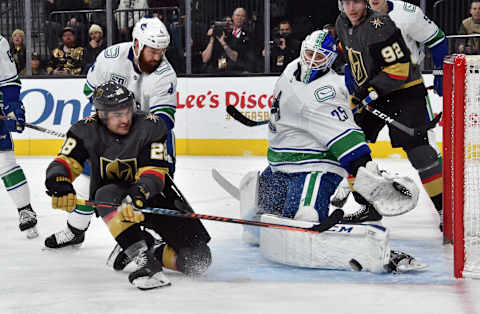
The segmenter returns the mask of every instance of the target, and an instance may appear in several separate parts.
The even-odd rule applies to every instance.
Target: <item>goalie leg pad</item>
[[[384,171],[380,172],[375,162],[371,161],[364,167],[360,167],[358,171],[354,186],[355,190],[363,196],[366,200],[370,202],[381,215],[386,216],[395,216],[403,214],[413,209],[418,202],[419,190],[415,183],[411,178],[392,175]]]
[[[258,199],[259,191],[259,171],[251,171],[245,175],[242,179],[240,183],[239,189],[240,193],[240,218],[247,220],[258,220],[259,203]],[[243,226],[242,239],[243,241],[251,245],[258,245],[259,232],[258,228],[250,226],[245,225]]]
[[[338,224],[326,232],[315,234],[268,228],[261,228],[260,237],[260,249],[263,256],[272,261],[293,266],[342,270],[352,270],[351,262],[352,258],[361,266],[356,269],[378,273],[385,272],[384,266],[389,262],[390,250],[388,246],[388,230],[382,226],[353,224]],[[313,226],[313,222],[300,221],[267,214],[262,214],[261,222],[274,223],[298,227],[309,228]]]

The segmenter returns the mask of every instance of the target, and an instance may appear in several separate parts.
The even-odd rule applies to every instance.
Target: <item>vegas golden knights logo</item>
[[[114,181],[124,181],[129,182],[134,181],[137,168],[137,162],[135,158],[129,159],[119,160],[121,159],[110,160],[104,157],[100,157],[100,162],[101,176],[103,180]]]
[[[351,68],[352,74],[355,80],[357,85],[360,86],[367,80],[368,76],[367,72],[364,65],[362,57],[361,52],[357,51],[354,50],[349,48],[348,51],[348,56],[351,66]]]

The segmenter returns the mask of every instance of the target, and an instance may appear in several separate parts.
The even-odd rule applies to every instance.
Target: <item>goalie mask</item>
[[[302,43],[300,55],[301,77],[301,81],[307,84],[313,81],[321,74],[330,69],[337,56],[337,49],[335,40],[326,30],[317,30],[306,37]]]
[[[161,20],[155,17],[151,18],[141,18],[135,25],[132,34],[133,41],[132,44],[133,48],[135,44],[135,40],[137,40],[139,46],[138,53],[136,53],[134,48],[134,56],[138,59],[144,47],[147,46],[157,49],[159,48],[166,49],[169,45],[170,41],[170,37],[168,32],[165,26]]]

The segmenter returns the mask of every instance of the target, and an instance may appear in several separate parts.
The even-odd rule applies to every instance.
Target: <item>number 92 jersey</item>
[[[406,88],[423,83],[422,77],[418,67],[413,64],[410,52],[402,36],[401,32],[396,26],[389,16],[384,14],[367,9],[366,18],[358,25],[353,27],[344,13],[340,14],[335,25],[339,40],[351,69],[354,79],[356,87],[364,85],[373,87],[379,92],[381,96],[385,96],[393,91]]]
[[[297,79],[299,71],[299,58],[288,65],[276,83],[274,91],[275,99],[271,111],[268,136],[269,142],[267,157],[272,170],[290,173],[297,172],[329,171],[344,177],[351,161],[364,155],[370,153],[363,131],[355,124],[352,113],[348,107],[348,93],[344,84],[343,78],[331,70],[309,84],[305,84]]]

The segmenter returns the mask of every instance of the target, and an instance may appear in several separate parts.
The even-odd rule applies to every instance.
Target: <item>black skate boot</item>
[[[390,262],[386,265],[384,267],[387,272],[396,273],[402,273],[412,271],[416,271],[424,269],[428,267],[428,265],[418,261],[413,257],[403,252],[391,250],[390,253]]]
[[[67,227],[65,229],[55,233],[45,239],[45,246],[49,248],[62,248],[68,246],[79,247],[84,242],[85,236],[85,230],[81,230],[73,227],[67,223]]]
[[[131,284],[141,290],[147,290],[171,285],[171,283],[165,275],[164,275],[162,266],[160,261],[158,261],[150,250],[143,250],[134,258],[137,263],[138,269],[130,273],[128,278]]]
[[[384,217],[374,208],[375,207],[371,204],[357,192],[352,192],[353,195],[357,203],[359,203],[362,207],[361,209],[354,213],[344,216],[341,222],[344,223],[357,223],[379,221]]]
[[[31,239],[32,238],[38,237],[38,232],[36,228],[37,221],[36,214],[33,210],[30,204],[26,206],[18,209],[19,215],[19,227],[20,231],[25,232],[26,232],[27,238]]]
[[[379,214],[373,206],[373,205],[369,204],[367,205],[362,205],[362,208],[356,212],[348,215],[344,216],[341,222],[344,223],[352,223],[371,222],[378,221],[382,220],[383,216]]]
[[[114,268],[114,270],[119,271],[123,270],[128,264],[132,261],[117,243],[109,255],[107,259],[106,265]],[[154,238],[150,232],[144,230],[144,237],[148,247],[151,248],[155,245],[163,242],[155,238]]]

